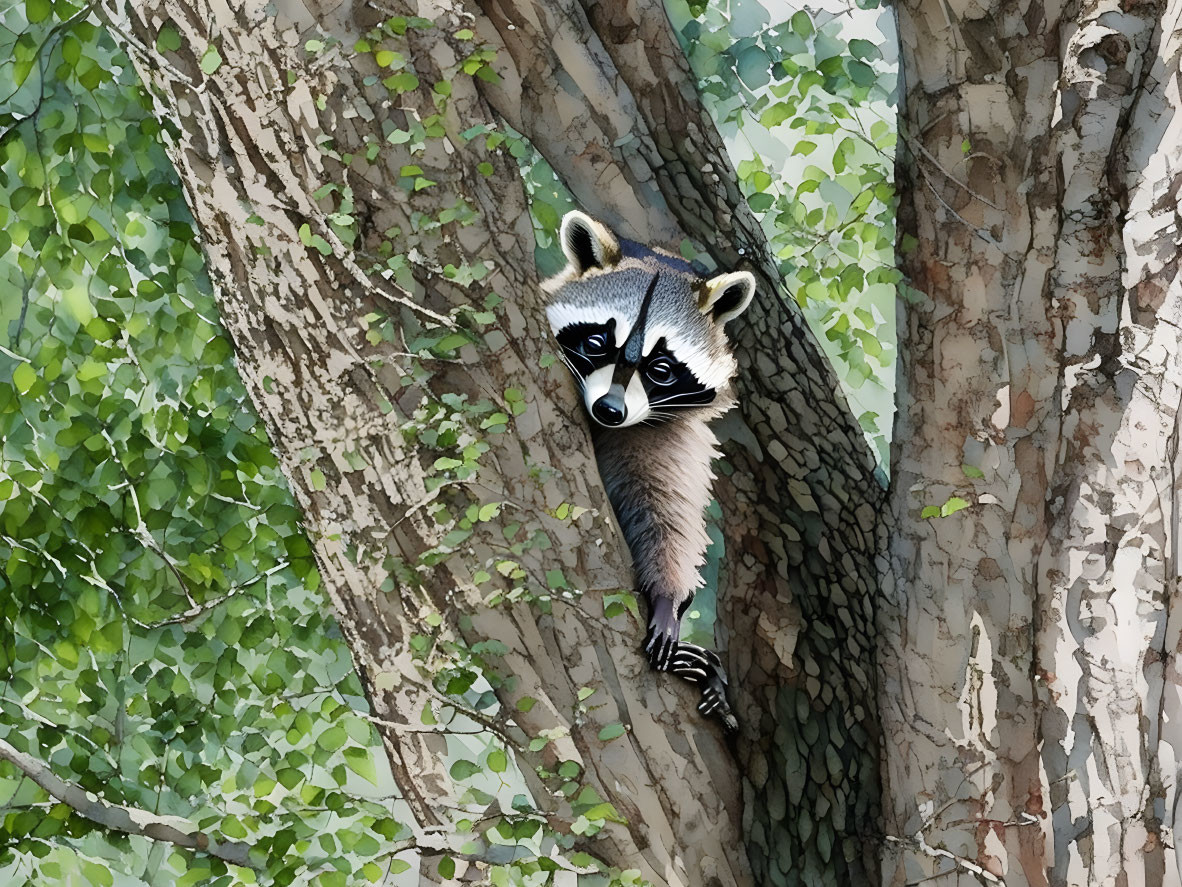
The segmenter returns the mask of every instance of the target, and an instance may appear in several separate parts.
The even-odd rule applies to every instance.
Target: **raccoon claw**
[[[721,720],[726,731],[731,734],[737,731],[738,723],[731,710],[726,697],[728,682],[719,657],[712,651],[690,644],[684,644],[679,647],[670,668],[673,673],[696,684],[701,688],[702,697],[697,709],[705,716],[716,717]]]
[[[679,646],[676,632],[670,633],[667,628],[659,629],[650,624],[649,630],[645,642],[644,650],[651,665],[656,671],[664,671],[668,670],[677,653]]]
[[[644,646],[644,650],[652,667],[658,671],[668,670],[679,649],[680,620],[670,602],[662,598],[654,602]]]
[[[708,716],[714,713],[725,702],[717,691],[712,689],[706,689],[702,695],[702,700],[698,706],[698,710],[704,715]]]

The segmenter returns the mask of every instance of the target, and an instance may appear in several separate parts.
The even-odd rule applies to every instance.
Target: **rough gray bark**
[[[886,882],[900,885],[943,873],[1008,885],[1179,884],[1175,831],[1178,728],[1178,429],[1182,376],[1182,294],[1177,277],[1180,158],[1178,4],[1172,0],[1130,4],[1099,0],[1063,5],[1029,1],[1014,6],[904,3],[898,8],[906,88],[901,231],[919,240],[903,264],[920,295],[906,307],[900,334],[901,382],[892,500],[894,584],[880,621],[890,846]],[[960,496],[969,507],[943,519],[918,520],[920,509]]]
[[[302,506],[322,575],[378,717],[407,724],[438,694],[425,683],[410,640],[422,634],[443,663],[490,639],[505,644],[504,656],[485,654],[507,714],[488,722],[513,745],[547,730],[554,739],[540,754],[517,750],[537,803],[560,832],[570,829],[570,803],[532,773],[535,766],[577,760],[590,784],[627,817],[582,847],[612,865],[637,868],[654,884],[746,884],[753,878],[741,846],[745,831],[757,883],[825,883],[867,879],[874,869],[879,754],[871,654],[881,491],[872,457],[799,313],[772,294],[770,259],[659,4],[465,4],[304,3],[243,7],[216,0],[153,0],[132,4],[120,31],[180,132],[172,153],[197,221],[244,378]],[[503,118],[532,139],[589,211],[637,239],[675,246],[686,233],[697,237],[723,267],[750,261],[766,285],[739,333],[741,411],[723,426],[728,466],[717,491],[727,516],[726,593],[719,607],[732,639],[727,656],[743,727],[737,772],[713,725],[692,715],[693,690],[649,671],[638,651],[642,627],[626,618],[606,619],[598,593],[630,586],[624,549],[611,526],[578,407],[560,365],[540,368],[551,346],[532,260],[532,233],[514,160],[460,135],[479,123],[497,130]],[[502,435],[489,435],[453,401],[447,409],[470,440],[488,443],[475,477],[431,489],[441,451],[430,446],[422,405],[456,393],[509,410],[505,390],[524,390],[524,408]],[[436,825],[450,782],[438,766],[439,737],[387,728],[383,733],[393,771],[422,829]],[[358,37],[390,14],[424,14],[436,24],[389,43],[406,56],[421,85],[397,95],[386,91],[372,55],[351,52]],[[456,362],[407,357],[408,341],[440,323],[473,324],[456,314],[491,292],[506,299]],[[499,86],[456,72],[466,56],[481,45],[495,49]],[[468,503],[500,510],[460,543],[446,541]],[[388,135],[439,113],[438,135],[391,144]],[[445,269],[480,261],[491,271],[467,288],[451,282]],[[515,586],[545,601],[486,606],[490,590]],[[160,56],[151,46],[166,20],[181,33],[182,49]],[[404,266],[380,277],[368,273],[388,240]],[[390,337],[367,340],[365,317],[388,314]],[[357,219],[357,249],[329,216],[336,210]],[[624,738],[604,744],[598,730],[618,719],[631,728]],[[311,197],[326,182],[351,189],[349,209],[336,194]],[[581,709],[575,693],[583,685],[599,688],[596,707]],[[579,596],[547,589],[556,566]],[[214,44],[224,62],[206,75],[198,64]],[[575,520],[557,518],[564,503],[591,509]],[[444,208],[461,208],[459,219],[424,225]],[[513,705],[526,694],[539,701],[526,713]],[[450,81],[447,101],[431,86]]]

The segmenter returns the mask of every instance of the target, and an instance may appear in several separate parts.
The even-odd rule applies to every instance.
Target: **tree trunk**
[[[557,763],[577,761],[582,781],[625,817],[578,847],[657,884],[746,884],[753,876],[741,847],[745,830],[758,883],[836,883],[874,870],[878,746],[871,653],[877,553],[884,549],[873,459],[799,313],[774,295],[772,264],[659,3],[529,5],[363,2],[229,5],[219,0],[150,0],[108,14],[164,108],[173,158],[204,236],[207,259],[243,376],[301,505],[324,582],[382,728],[391,766],[425,845],[454,789],[439,760],[444,737],[401,729],[426,706],[463,703],[437,689],[483,670],[502,705],[492,716],[469,711],[513,749],[537,805],[557,833],[569,836],[580,808],[558,791]],[[485,139],[505,137],[503,118],[534,142],[588,210],[641,240],[674,245],[693,234],[728,268],[745,256],[764,277],[763,295],[738,338],[743,406],[724,426],[727,468],[717,491],[727,513],[727,593],[719,608],[734,643],[726,656],[744,729],[738,744],[739,777],[714,725],[696,717],[691,688],[650,672],[637,650],[644,628],[626,614],[607,619],[598,593],[631,587],[626,555],[610,519],[575,398],[550,341],[533,263],[533,234],[515,159]],[[391,17],[419,14],[432,22],[404,22],[367,36]],[[629,728],[618,740],[599,739],[617,721]],[[540,752],[524,746],[538,735],[551,740]],[[577,694],[584,685],[598,690],[586,705]]]
[[[825,358],[792,299],[783,297],[765,237],[743,198],[721,138],[697,96],[694,77],[659,2],[535,3],[526,15],[500,0],[484,0],[481,4],[513,64],[502,85],[484,88],[498,113],[529,136],[583,205],[630,237],[675,247],[684,235],[695,239],[723,269],[748,267],[760,277],[760,296],[732,331],[740,361],[739,407],[720,427],[728,469],[715,485],[725,516],[725,592],[718,608],[723,629],[738,641],[724,657],[739,699],[738,714],[746,729],[738,750],[745,804],[744,824],[757,883],[833,884],[870,878],[877,869],[879,738],[872,647],[878,552],[885,552],[884,491],[874,458]],[[574,118],[578,130],[551,124]]]
[[[898,8],[906,88],[900,180],[904,267],[918,293],[907,304],[900,334],[901,380],[892,492],[891,582],[880,618],[889,855],[885,881],[899,886],[945,872],[984,882],[1018,885],[1179,884],[1174,834],[1179,742],[1178,501],[1178,428],[1182,378],[1182,290],[1177,279],[1179,156],[1178,3],[1093,0],[1071,5],[925,4],[907,1]],[[944,515],[922,520],[922,509],[942,506]]]

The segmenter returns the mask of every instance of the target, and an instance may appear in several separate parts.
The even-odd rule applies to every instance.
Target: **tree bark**
[[[179,134],[170,149],[196,218],[244,379],[300,502],[323,578],[378,718],[405,724],[442,697],[423,676],[477,658],[491,674],[502,708],[488,725],[504,734],[552,827],[568,834],[576,812],[552,782],[533,774],[567,759],[628,820],[579,845],[613,866],[638,869],[653,884],[835,883],[867,879],[876,868],[878,730],[874,704],[873,609],[884,541],[873,457],[799,311],[776,295],[773,266],[660,4],[392,4],[359,2],[232,6],[218,0],[151,0],[110,15]],[[725,656],[743,729],[734,766],[713,724],[696,717],[691,688],[650,672],[637,650],[644,628],[628,617],[605,618],[600,593],[631,587],[626,554],[610,521],[578,405],[560,364],[544,367],[551,344],[532,256],[533,234],[515,161],[472,129],[503,133],[502,120],[529,137],[588,210],[634,238],[668,246],[692,235],[726,268],[746,263],[763,276],[762,296],[737,335],[742,407],[723,424],[726,463],[716,491],[726,514],[726,592],[719,605],[731,643]],[[436,826],[453,789],[439,763],[440,737],[384,729],[390,766],[422,829]],[[416,79],[382,83],[401,62],[355,49],[358,40],[390,16],[418,14],[434,23],[381,37],[380,48],[404,56]],[[451,360],[416,355],[415,339],[455,326],[474,341]],[[181,49],[162,53],[152,48],[166,23],[181,35]],[[500,80],[461,70],[483,49]],[[491,292],[503,297],[490,324],[471,315]],[[599,730],[619,720],[630,730],[614,742],[598,739]],[[553,740],[538,754],[519,746],[543,732]],[[510,416],[505,434],[488,433],[494,411]],[[587,707],[576,696],[582,685],[598,689]]]
[[[760,279],[759,296],[731,334],[740,359],[739,408],[720,426],[728,468],[715,487],[724,510],[727,558],[719,621],[734,642],[724,657],[738,695],[738,714],[746,729],[737,751],[743,780],[744,824],[757,883],[833,884],[872,878],[877,871],[879,744],[873,638],[879,552],[885,552],[884,486],[861,430],[848,409],[836,378],[792,299],[784,297],[765,237],[742,196],[722,140],[696,93],[695,81],[660,3],[535,3],[522,15],[520,5],[486,0],[481,4],[513,64],[500,86],[484,87],[498,113],[529,136],[583,205],[630,237],[676,247],[683,235],[695,239],[722,269],[749,267]],[[579,137],[551,122],[577,120]]]
[[[887,791],[888,883],[902,885],[943,873],[1015,885],[1179,884],[1174,832],[1178,751],[1178,429],[1182,376],[1182,294],[1177,277],[1179,157],[1178,3],[1090,0],[1077,4],[937,4],[906,1],[898,9],[905,83],[900,233],[919,242],[902,260],[914,287],[900,330],[901,380],[893,475],[891,574],[880,619]],[[953,496],[968,506],[944,517],[921,520],[921,508],[946,505]]]

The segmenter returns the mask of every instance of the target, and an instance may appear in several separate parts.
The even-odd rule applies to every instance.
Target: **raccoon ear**
[[[620,257],[620,247],[616,238],[608,228],[580,211],[570,211],[563,218],[560,230],[560,241],[565,254],[578,277],[592,268],[607,268],[616,264]]]
[[[720,275],[706,282],[699,298],[699,308],[703,314],[710,313],[719,324],[725,324],[743,312],[748,306],[754,295],[756,284],[754,276],[749,271],[739,271]]]

